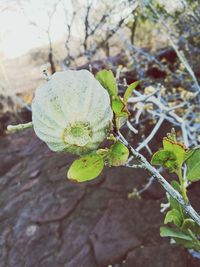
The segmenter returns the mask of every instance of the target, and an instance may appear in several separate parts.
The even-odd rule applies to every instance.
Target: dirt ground
[[[37,139],[32,130],[23,133],[0,137],[0,267],[104,267],[108,266],[119,267],[200,267],[200,261],[192,258],[186,250],[178,246],[170,245],[168,239],[164,239],[159,236],[159,228],[162,223],[163,216],[160,212],[160,203],[165,201],[165,194],[160,185],[155,182],[150,188],[141,195],[141,199],[136,198],[128,199],[128,194],[135,188],[140,189],[147,182],[148,174],[144,171],[122,167],[114,168],[107,168],[100,177],[89,183],[78,184],[67,181],[66,172],[74,157],[67,154],[57,154],[50,151],[44,143]],[[199,202],[200,198],[199,187],[200,183],[196,183],[189,190],[191,201],[195,208],[200,211]]]

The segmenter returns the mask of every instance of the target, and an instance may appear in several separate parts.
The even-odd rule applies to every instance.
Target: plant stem
[[[165,179],[158,171],[158,170],[151,165],[144,156],[135,150],[127,141],[122,134],[118,131],[117,133],[118,139],[126,145],[129,149],[131,153],[134,157],[136,159],[141,163],[144,169],[145,169],[154,176],[154,177],[170,195],[180,204],[185,212],[200,226],[200,217],[190,204],[188,200],[188,202],[185,202],[185,201],[178,191],[175,190]]]
[[[14,125],[8,125],[7,128],[8,132],[14,133],[15,132],[21,131],[26,129],[31,128],[33,127],[33,123],[31,122],[27,122],[29,123]]]
[[[182,175],[182,171],[180,167],[178,171],[177,172],[177,173],[181,187],[181,190],[183,198],[186,204],[188,201],[188,196],[187,198],[186,188],[184,184],[183,176]]]

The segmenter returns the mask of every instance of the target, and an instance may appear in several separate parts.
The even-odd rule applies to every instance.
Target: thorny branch
[[[71,23],[67,23],[68,30],[67,35],[66,48],[68,53],[67,58],[69,61],[73,61],[84,56],[89,60],[101,49],[105,50],[108,57],[109,51],[109,42],[112,37],[120,30],[127,20],[132,14],[138,5],[136,1],[134,1],[134,5],[128,4],[129,8],[126,15],[122,15],[119,19],[114,25],[110,25],[109,21],[112,16],[115,16],[114,12],[115,10],[114,5],[108,5],[104,13],[97,19],[93,22],[90,14],[95,10],[92,5],[93,0],[88,1],[85,10],[84,14],[83,23],[84,27],[83,32],[84,32],[82,40],[80,42],[80,48],[84,48],[75,55],[72,55],[69,50],[70,44],[69,45],[71,35],[71,31],[72,23],[74,23],[76,13],[72,15]],[[88,42],[97,36],[101,37],[94,41],[96,42]],[[66,14],[68,10],[64,7]],[[66,58],[63,63],[66,64]],[[69,67],[69,64],[66,66]],[[127,8],[127,2],[126,5]]]
[[[118,131],[118,139],[126,145],[129,149],[133,157],[137,159],[137,160],[143,167],[143,169],[146,169],[150,174],[154,176],[154,180],[155,178],[169,194],[176,200],[177,200],[187,214],[200,226],[200,217],[190,204],[189,202],[187,203],[185,203],[185,202],[181,195],[171,186],[159,172],[159,171],[150,164],[145,157],[134,149],[127,141],[122,134]]]

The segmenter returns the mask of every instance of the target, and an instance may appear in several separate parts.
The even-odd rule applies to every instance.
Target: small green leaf
[[[117,96],[113,101],[112,99],[112,109],[115,114],[115,116],[119,118],[119,117],[123,117],[128,118],[129,114],[129,113],[127,109],[125,104],[121,98]]]
[[[185,240],[191,241],[193,240],[192,238],[181,231],[167,227],[160,227],[160,236],[162,237],[166,237],[179,238]]]
[[[178,143],[174,142],[171,140],[167,138],[164,138],[163,141],[163,149],[166,150],[170,151],[174,153],[177,159],[178,168],[180,168],[184,162],[186,158],[187,154],[186,149],[183,144]]]
[[[180,227],[182,224],[182,216],[178,210],[177,209],[173,209],[169,211],[168,211],[165,217],[164,224],[166,224],[172,222],[177,226]]]
[[[114,145],[111,146],[110,151],[109,158],[108,160],[110,165],[113,166],[119,166],[124,164],[127,160],[129,155],[129,151],[127,147],[123,144],[121,142],[117,141]]]
[[[111,70],[102,70],[98,72],[95,77],[100,83],[108,92],[111,98],[113,97],[117,97],[118,92],[117,85],[115,78]]]
[[[162,166],[168,169],[172,172],[173,171],[177,169],[177,158],[175,154],[171,151],[165,150],[158,150],[153,156],[151,160],[151,164],[156,165]]]
[[[195,150],[194,151],[190,157],[186,160],[187,169],[187,173],[186,175],[187,179],[192,181],[196,181],[200,179],[200,148],[199,148]]]
[[[70,167],[70,168],[68,171],[67,175],[69,179],[74,180],[78,182],[83,182],[91,180],[95,178],[100,174],[103,169],[104,165],[104,162],[101,156],[95,153],[93,153],[82,157],[79,159],[74,161]]]
[[[128,88],[127,88],[123,98],[124,103],[126,104],[128,100],[128,99],[131,95],[133,90],[139,85],[140,81],[137,81],[133,83],[128,86]]]

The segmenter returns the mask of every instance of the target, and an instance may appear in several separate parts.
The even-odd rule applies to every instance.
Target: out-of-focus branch
[[[56,13],[57,7],[62,0],[57,0],[53,6],[52,10],[49,12],[47,12],[48,19],[48,23],[47,28],[44,28],[40,26],[37,22],[30,20],[30,19],[27,15],[22,4],[20,0],[18,0],[18,4],[22,11],[25,17],[29,23],[31,25],[38,28],[44,32],[46,34],[49,46],[48,58],[49,64],[50,62],[51,74],[53,74],[56,70],[53,54],[53,50],[52,41],[51,32],[52,20],[55,13]]]
[[[70,41],[71,37],[72,27],[74,23],[77,13],[77,11],[75,9],[73,10],[71,19],[69,19],[68,14],[68,10],[63,1],[62,0],[63,9],[64,11],[67,30],[67,35],[65,43],[65,47],[67,52],[67,55],[63,61],[64,65],[68,67],[70,64],[73,59],[74,61],[74,57],[71,56]]]
[[[194,73],[185,56],[183,52],[178,49],[178,47],[173,39],[173,35],[172,31],[169,27],[165,21],[156,10],[153,5],[149,2],[148,1],[148,5],[151,9],[157,18],[159,23],[163,26],[163,29],[171,44],[178,57],[182,63],[185,67],[188,72],[193,80],[196,88],[198,92],[199,94],[200,92],[200,86]]]
[[[88,49],[88,43],[89,31],[90,27],[89,22],[89,16],[92,6],[93,0],[91,1],[87,1],[86,13],[84,21],[85,30],[85,34],[83,43],[84,51],[86,52]]]
[[[148,137],[146,137],[144,141],[136,148],[136,151],[139,151],[147,145],[153,138],[159,129],[165,119],[165,114],[162,114],[159,119],[155,125],[155,126],[151,132]]]

